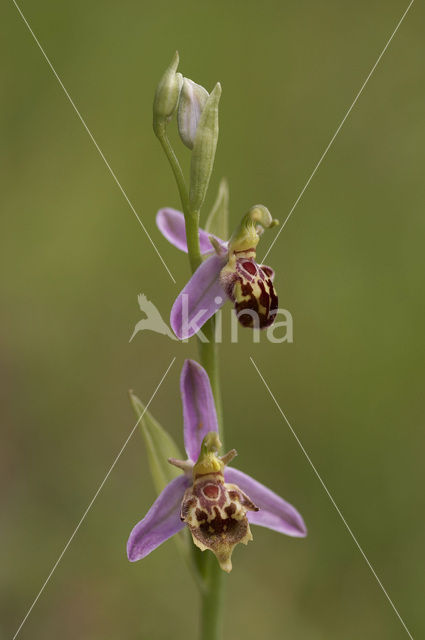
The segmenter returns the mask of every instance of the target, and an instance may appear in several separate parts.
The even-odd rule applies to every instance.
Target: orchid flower
[[[204,229],[199,229],[200,252],[207,258],[195,272],[177,298],[172,308],[170,320],[172,329],[179,339],[186,339],[195,334],[209,318],[215,314],[229,297],[233,303],[238,319],[243,326],[264,329],[273,324],[278,307],[278,299],[273,286],[274,271],[270,267],[256,263],[256,249],[262,229],[276,225],[277,221],[273,220],[267,208],[261,205],[255,205],[243,218],[238,228],[228,242],[215,236],[211,236]],[[160,209],[156,219],[158,227],[167,240],[179,249],[188,252],[184,215],[179,211],[169,208]]]
[[[166,540],[188,526],[195,544],[203,551],[209,549],[215,554],[222,569],[228,573],[232,568],[231,557],[234,547],[239,543],[247,544],[252,539],[250,524],[259,525],[293,537],[304,537],[307,532],[302,518],[295,508],[272,491],[248,475],[227,465],[237,455],[235,449],[220,458],[217,454],[220,445],[214,401],[208,375],[200,365],[192,360],[186,360],[181,373],[181,389],[184,423],[184,442],[188,459],[183,461],[169,458],[170,463],[180,468],[184,473],[172,480],[160,494],[144,518],[132,530],[126,547],[129,561],[136,561],[146,556]]]

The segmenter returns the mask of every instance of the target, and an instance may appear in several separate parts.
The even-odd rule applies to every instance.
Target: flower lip
[[[202,490],[203,495],[207,498],[211,500],[217,500],[219,496],[219,490],[216,484],[209,483],[204,486]]]
[[[244,260],[246,261],[242,262],[242,267],[252,275],[256,275],[257,271],[255,264],[254,265],[252,261]]]
[[[237,258],[232,265],[230,262],[222,270],[220,274],[220,280],[229,298],[233,301],[238,320],[245,326],[260,329],[266,328],[273,324],[278,308],[278,299],[274,289],[272,277],[274,272],[271,268],[258,265],[253,258]]]
[[[203,440],[199,457],[193,469],[193,485],[186,490],[181,507],[181,520],[187,524],[191,532],[194,544],[202,550],[210,549],[216,556],[222,569],[228,572],[232,569],[231,557],[235,546],[240,543],[246,544],[252,537],[248,520],[246,515],[247,511],[258,511],[258,508],[247,495],[243,493],[237,485],[225,483],[223,472],[226,464],[232,460],[236,452],[232,451],[222,457],[217,456],[221,444],[216,431],[208,433]]]

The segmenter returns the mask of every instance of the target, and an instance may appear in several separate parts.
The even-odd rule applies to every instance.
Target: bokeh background
[[[230,181],[232,225],[253,203],[264,203],[283,221],[406,7],[408,2],[265,1],[167,2],[22,0],[20,6],[177,280],[174,286],[11,1],[2,3],[1,196],[1,353],[0,536],[0,638],[10,640],[136,421],[126,395],[131,387],[147,402],[173,356],[178,358],[150,409],[180,444],[182,422],[177,380],[184,357],[196,357],[196,343],[180,345],[160,335],[144,332],[128,343],[135,323],[141,318],[136,295],[143,291],[167,318],[171,304],[188,274],[187,258],[161,239],[153,218],[159,206],[179,204],[169,167],[151,130],[151,102],[156,83],[177,47],[181,57],[180,71],[211,89],[219,79],[223,87],[220,141],[206,211],[212,203],[221,175]],[[239,343],[220,347],[227,444],[239,450],[238,466],[274,488],[300,509],[310,530],[307,540],[293,540],[256,527],[253,544],[235,551],[233,572],[227,579],[226,638],[313,640],[408,637],[248,359],[253,356],[415,638],[423,635],[424,544],[424,198],[425,10],[418,1],[406,19],[269,256],[282,304],[294,317],[294,344],[253,344],[250,332],[241,332]],[[21,640],[54,638],[87,640],[196,638],[197,592],[171,540],[139,564],[128,564],[124,547],[130,530],[155,498],[140,432],[135,434],[21,631]],[[265,234],[260,256],[274,236]],[[189,156],[179,148],[185,167]]]

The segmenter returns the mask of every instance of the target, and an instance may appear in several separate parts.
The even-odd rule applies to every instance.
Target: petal
[[[193,336],[214,313],[223,305],[227,298],[219,280],[220,271],[227,262],[227,255],[213,255],[206,259],[195,272],[175,301],[171,311],[170,322],[174,332],[179,339],[185,339]]]
[[[159,229],[163,235],[168,241],[179,249],[187,253],[187,246],[184,213],[171,208],[163,208],[158,211],[156,218],[156,222]],[[213,252],[213,247],[210,242],[209,238],[210,234],[203,229],[199,229],[199,233],[200,249],[202,254]],[[219,244],[225,248],[226,244],[222,239],[216,238]]]
[[[247,515],[250,523],[266,527],[290,536],[299,537],[305,537],[308,533],[302,517],[294,507],[268,488],[242,472],[233,468],[226,468],[225,473],[225,478],[226,482],[231,482],[239,486],[251,499],[260,509],[258,512],[249,512]]]
[[[210,382],[207,374],[203,367],[193,360],[186,360],[182,369],[180,384],[183,406],[184,428],[184,439],[185,447],[188,457],[195,462],[199,457],[202,441],[206,434],[211,431],[218,431],[216,412]]]
[[[130,535],[127,545],[127,551],[128,559],[132,562],[139,560],[147,555],[166,540],[175,534],[183,528],[184,524],[180,519],[180,508],[185,490],[190,485],[190,481],[185,475],[181,475],[170,482],[160,494],[142,521],[139,522],[133,529]]]

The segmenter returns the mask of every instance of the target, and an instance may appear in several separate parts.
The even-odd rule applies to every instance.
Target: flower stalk
[[[199,212],[192,211],[189,204],[189,195],[184,176],[180,164],[167,135],[165,127],[155,132],[160,142],[173,172],[179,193],[186,224],[186,235],[188,247],[188,254],[192,273],[194,273],[201,263],[202,259],[199,242]]]

